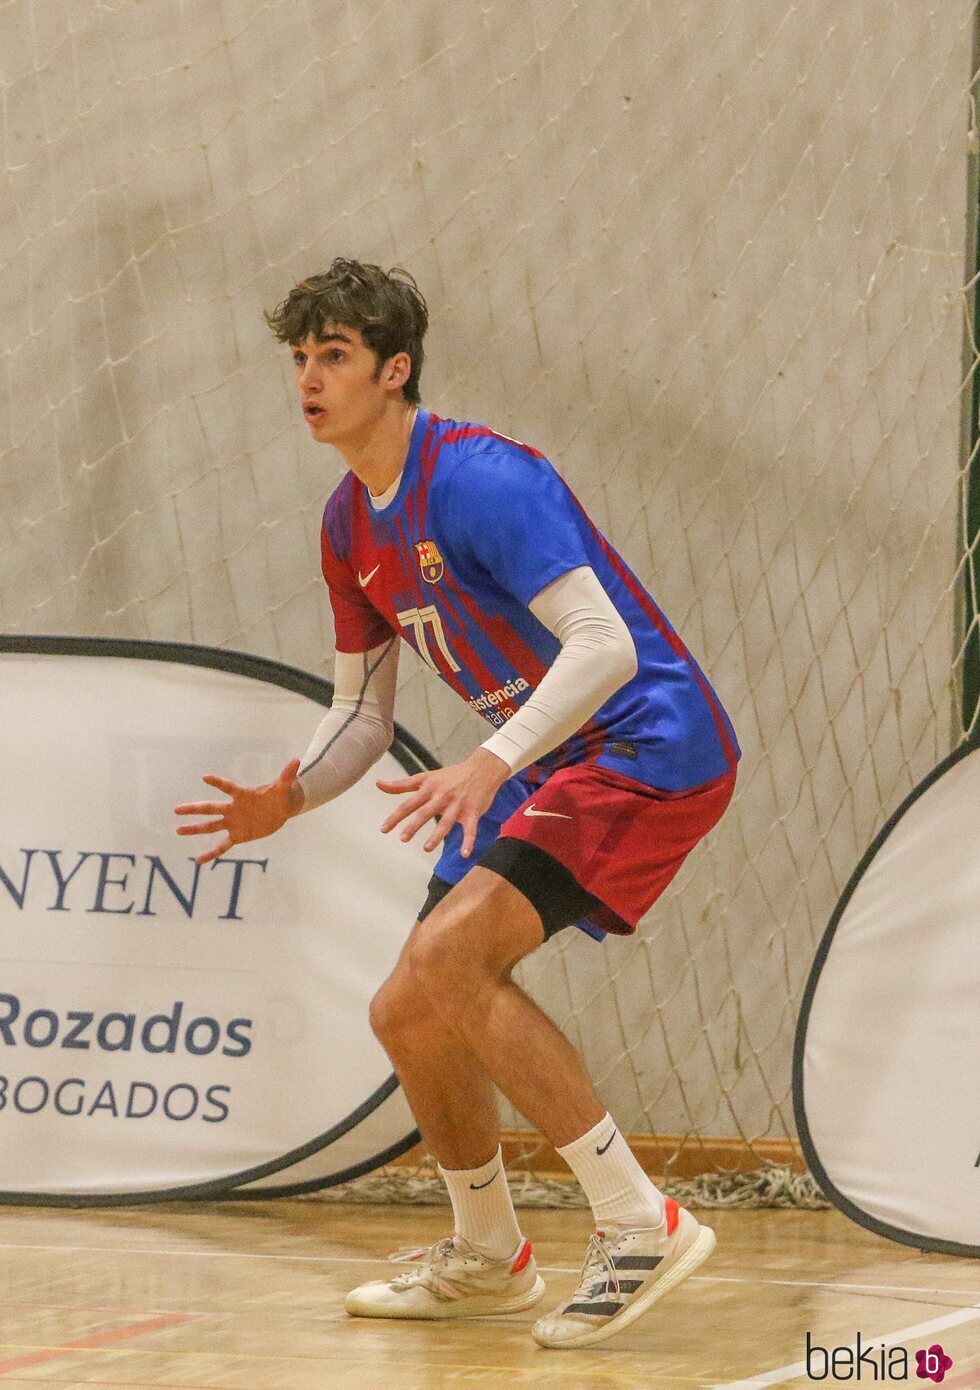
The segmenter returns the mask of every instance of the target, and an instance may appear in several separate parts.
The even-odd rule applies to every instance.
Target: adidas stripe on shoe
[[[504,1261],[492,1260],[474,1251],[464,1242],[449,1237],[428,1248],[400,1253],[394,1259],[413,1266],[389,1281],[376,1281],[357,1287],[346,1296],[345,1308],[353,1316],[404,1319],[451,1319],[521,1311],[535,1305],[544,1294],[545,1286],[536,1269],[530,1242],[524,1239],[515,1254]]]
[[[569,1301],[537,1321],[532,1329],[532,1338],[542,1346],[552,1348],[584,1347],[607,1339],[626,1327],[703,1263],[715,1249],[715,1234],[668,1197],[664,1222],[657,1228],[597,1231],[591,1239],[578,1288]]]

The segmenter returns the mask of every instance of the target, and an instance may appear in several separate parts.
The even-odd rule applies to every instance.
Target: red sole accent
[[[516,1274],[526,1267],[532,1256],[532,1247],[529,1241],[525,1241],[523,1246],[514,1263],[510,1271],[511,1274]]]
[[[677,1202],[668,1196],[665,1200],[665,1207],[667,1230],[668,1235],[672,1235],[677,1227],[679,1220],[679,1208]]]

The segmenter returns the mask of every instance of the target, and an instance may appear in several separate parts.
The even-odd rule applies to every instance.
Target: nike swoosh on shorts
[[[533,803],[524,809],[523,814],[527,816],[547,817],[567,819],[573,819],[568,815],[534,809]]]

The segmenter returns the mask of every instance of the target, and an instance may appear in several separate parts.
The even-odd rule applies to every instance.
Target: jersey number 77
[[[429,649],[426,632],[426,625],[432,628],[436,643],[451,671],[458,672],[461,668],[454,658],[449,648],[441,617],[435,606],[430,604],[422,608],[417,607],[399,611],[396,615],[402,627],[414,629],[415,644],[422,659],[439,675],[439,669]]]

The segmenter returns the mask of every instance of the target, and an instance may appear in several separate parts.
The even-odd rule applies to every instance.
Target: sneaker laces
[[[409,1246],[396,1248],[387,1255],[387,1260],[392,1263],[406,1263],[418,1260],[425,1256],[437,1257],[442,1247],[453,1242],[453,1237],[447,1237],[435,1245],[418,1247]]]
[[[396,1276],[391,1282],[391,1287],[405,1289],[419,1284],[437,1296],[443,1298],[454,1296],[455,1292],[451,1283],[439,1274],[440,1266],[443,1270],[453,1256],[466,1260],[465,1254],[456,1248],[453,1237],[446,1237],[430,1247],[408,1247],[394,1251],[388,1258],[391,1263],[417,1263],[416,1267]]]
[[[575,1301],[578,1297],[593,1298],[602,1293],[612,1292],[618,1296],[620,1289],[618,1275],[611,1252],[604,1236],[595,1233],[591,1236],[582,1270],[579,1286],[571,1301]],[[590,1270],[602,1277],[604,1281],[600,1286],[590,1282]]]

